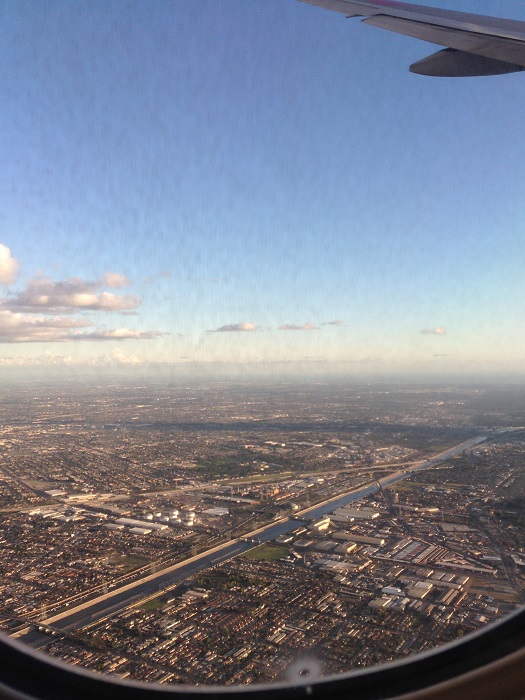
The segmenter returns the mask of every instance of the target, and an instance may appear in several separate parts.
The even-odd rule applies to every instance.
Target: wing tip
[[[523,71],[524,67],[520,65],[506,62],[455,49],[445,48],[411,65],[409,69],[411,73],[434,77],[475,77],[499,75]]]

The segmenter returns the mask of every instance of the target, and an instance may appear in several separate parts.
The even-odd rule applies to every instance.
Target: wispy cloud
[[[138,308],[142,301],[138,297],[131,295],[120,295],[104,291],[99,291],[103,283],[87,281],[80,278],[70,278],[64,281],[56,282],[42,275],[31,280],[23,290],[12,296],[5,298],[1,304],[3,308],[11,309],[23,313],[71,313],[83,310],[115,312],[129,311]],[[114,285],[128,283],[125,277],[116,273],[108,273]]]
[[[0,343],[25,343],[50,342],[116,340],[143,340],[157,338],[164,334],[154,331],[144,331],[119,328],[112,330],[95,330],[88,332],[78,330],[88,328],[93,325],[89,320],[70,317],[17,313],[0,309]]]
[[[333,320],[331,321],[322,323],[321,325],[326,326],[326,325],[335,326],[344,326],[345,324],[346,323],[342,320]]]
[[[5,245],[0,243],[0,284],[10,285],[15,282],[19,266],[19,264],[12,255],[10,249]]]
[[[71,355],[61,355],[45,352],[40,355],[36,356],[21,355],[16,357],[6,357],[0,358],[0,367],[16,367],[33,366],[37,367],[46,366],[67,366],[73,363],[73,359]]]
[[[65,340],[71,334],[74,329],[83,328],[91,325],[89,321],[78,319],[55,316],[53,317],[29,315],[0,310],[0,343],[45,342],[53,342]]]
[[[419,334],[428,335],[435,335],[442,336],[446,334],[446,331],[444,327],[436,327],[432,329],[422,329]]]
[[[307,322],[301,325],[287,324],[282,325],[278,327],[278,330],[285,331],[307,331],[316,330],[319,328],[312,323]]]
[[[158,279],[168,279],[172,277],[172,273],[169,271],[160,271],[159,275],[150,275],[146,277],[145,282],[148,284],[152,284]]]
[[[207,332],[252,332],[258,330],[258,327],[254,324],[250,322],[241,322],[243,323],[230,324],[224,325],[216,329]]]
[[[56,354],[48,351],[46,351],[36,356],[31,356],[24,354],[14,357],[6,357],[0,358],[0,367],[82,367],[96,367],[135,366],[143,363],[136,355],[124,353],[121,349],[117,348],[112,350],[110,354],[102,354],[95,358],[82,359],[69,355]]]
[[[131,282],[127,279],[125,275],[115,272],[105,272],[103,279],[103,283],[106,287],[115,289],[130,286]]]
[[[124,365],[136,365],[140,363],[139,359],[136,355],[130,354],[126,354],[121,350],[117,348],[112,351],[111,356],[112,361],[117,364]]]
[[[68,339],[75,340],[127,340],[131,339],[138,340],[145,340],[160,337],[165,334],[154,331],[145,331],[133,330],[125,328],[118,328],[118,329],[103,331],[95,331],[88,333],[78,333],[73,335]]]

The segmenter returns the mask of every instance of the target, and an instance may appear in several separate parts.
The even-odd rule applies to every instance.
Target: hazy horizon
[[[189,362],[188,365],[143,365],[132,369],[125,367],[84,367],[60,368],[35,366],[12,368],[1,373],[1,380],[11,384],[32,383],[55,386],[88,383],[95,386],[99,382],[113,381],[131,386],[146,384],[187,382],[204,385],[218,382],[223,383],[271,386],[272,384],[287,385],[313,384],[326,385],[389,387],[419,387],[466,388],[470,387],[517,389],[525,387],[525,375],[506,374],[490,375],[463,373],[436,376],[423,373],[362,373],[342,372],[333,367],[306,371],[300,366],[290,368],[290,363],[276,363],[270,368],[246,364],[239,367],[228,364],[202,363],[198,365]]]

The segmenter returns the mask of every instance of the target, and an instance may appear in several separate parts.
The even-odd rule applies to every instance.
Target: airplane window
[[[0,76],[2,155],[0,163],[0,610],[1,696],[70,697],[81,686],[102,697],[138,697],[172,691],[313,694],[392,697],[473,673],[478,697],[519,697],[525,689],[522,673],[525,588],[525,448],[523,224],[521,115],[524,111],[525,9],[510,2],[428,0],[421,5],[316,0],[214,1],[120,0],[113,2],[3,0],[0,17],[4,39]]]

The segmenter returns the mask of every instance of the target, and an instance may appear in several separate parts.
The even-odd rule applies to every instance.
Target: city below
[[[454,640],[504,616],[525,602],[525,393],[522,387],[353,384],[343,381],[154,381],[138,383],[115,381],[13,382],[0,401],[0,543],[0,624],[4,632],[47,654],[94,671],[161,684],[224,685],[306,680],[387,662]]]

